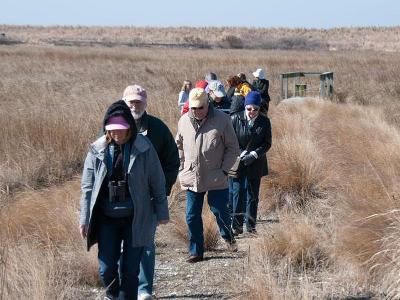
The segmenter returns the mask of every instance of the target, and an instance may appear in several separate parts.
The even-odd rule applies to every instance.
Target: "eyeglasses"
[[[256,111],[256,112],[260,109],[258,108],[253,108],[249,107],[245,109],[248,111]]]
[[[201,110],[205,107],[203,106],[199,107],[191,107],[191,110]]]

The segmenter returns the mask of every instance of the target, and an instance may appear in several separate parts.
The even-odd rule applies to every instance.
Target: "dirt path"
[[[157,248],[154,293],[157,299],[230,299],[234,298],[243,299],[244,295],[245,287],[240,285],[240,275],[248,265],[249,255],[251,248],[249,244],[252,240],[257,239],[277,220],[262,218],[257,226],[259,232],[258,236],[244,234],[237,238],[238,248],[238,252],[231,252],[224,250],[215,250],[206,252],[204,256],[204,261],[194,264],[187,263],[185,260],[188,256],[187,247],[182,242],[178,243],[176,240],[167,238],[172,230],[172,225],[168,225],[158,231],[157,242],[158,246]],[[160,239],[165,242],[159,242]]]

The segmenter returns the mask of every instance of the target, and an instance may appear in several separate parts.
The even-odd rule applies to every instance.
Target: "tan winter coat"
[[[180,118],[178,125],[178,131],[176,137],[176,142],[178,147],[181,164],[179,175],[182,190],[190,190],[196,192],[204,192],[210,190],[217,190],[227,188],[227,172],[233,165],[240,151],[237,138],[233,129],[230,117],[226,113],[216,110],[210,106],[207,117],[196,130],[195,122],[190,111]]]

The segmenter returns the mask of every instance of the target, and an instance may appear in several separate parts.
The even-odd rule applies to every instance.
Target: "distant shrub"
[[[21,44],[24,42],[21,40],[17,39],[8,37],[5,33],[0,33],[0,45],[10,45]]]
[[[208,42],[198,37],[191,36],[187,36],[183,38],[184,44],[185,42],[187,46],[199,48],[211,48],[211,47]]]
[[[239,37],[232,35],[228,35],[220,39],[222,40],[218,42],[218,46],[222,48],[228,49],[230,48],[237,49],[241,49],[244,47],[244,43],[243,42]]]
[[[267,40],[260,44],[255,46],[257,48],[259,47],[265,49],[271,49],[292,50],[319,50],[323,49],[327,50],[329,47],[329,45],[320,41],[316,40],[309,39],[302,37],[298,37],[292,36],[294,37],[288,37],[276,39]]]

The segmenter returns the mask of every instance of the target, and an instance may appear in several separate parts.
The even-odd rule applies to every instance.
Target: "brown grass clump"
[[[290,214],[283,217],[280,224],[275,225],[269,230],[268,234],[250,243],[249,258],[249,262],[245,269],[245,274],[242,275],[248,291],[245,299],[308,299],[322,293],[316,288],[312,287],[312,281],[318,271],[322,270],[330,264],[327,252],[324,245],[324,233],[307,219],[298,217],[293,214]],[[299,272],[302,276],[298,277]]]
[[[65,189],[53,188],[47,191],[37,192],[28,192],[21,194],[0,213],[0,225],[2,229],[0,237],[1,261],[2,271],[0,280],[2,288],[2,296],[6,299],[67,299],[76,297],[84,291],[78,286],[98,284],[97,273],[97,261],[92,250],[91,254],[85,251],[84,242],[79,238],[77,201],[79,188],[77,182],[73,185],[67,185]]]
[[[371,271],[375,273],[378,277],[383,286],[383,288],[387,293],[387,299],[396,299],[400,298],[400,285],[398,277],[400,273],[400,264],[399,260],[400,254],[400,241],[399,232],[400,228],[399,215],[399,210],[388,212],[386,217],[388,217],[392,220],[387,228],[384,237],[380,241],[382,244],[382,250],[376,253],[370,260],[372,264]]]
[[[282,224],[272,226],[262,252],[256,263],[263,259],[268,259],[268,266],[276,270],[285,269],[284,277],[290,275],[289,279],[282,280],[279,274],[273,277],[274,281],[269,281],[269,287],[277,287],[282,293],[286,293],[284,288],[290,285],[290,290],[303,291],[304,281],[301,286],[294,284],[307,271],[315,279],[322,275],[331,277],[334,284],[317,287],[312,282],[307,284],[312,289],[308,292],[315,297],[330,295],[338,296],[333,287],[343,286],[343,292],[340,297],[352,295],[367,295],[371,292],[375,295],[397,295],[399,288],[397,277],[392,275],[398,271],[396,261],[397,226],[399,201],[397,184],[399,177],[400,157],[397,150],[400,142],[398,129],[385,121],[385,116],[380,109],[348,105],[344,106],[323,102],[306,102],[278,107],[275,121],[274,134],[276,141],[270,154],[272,170],[272,176],[265,181],[274,192],[269,195],[281,197],[280,190],[292,191],[292,195],[284,197],[294,202],[283,202],[285,210],[290,216],[294,212],[301,213],[304,219],[298,224],[299,216],[291,216],[291,223],[284,217]],[[303,170],[314,165],[314,157],[321,168],[312,170],[320,170],[320,174],[315,176],[323,192],[315,195],[304,193],[307,205],[301,210],[293,209],[292,203],[298,203],[294,192],[302,189],[292,189],[293,178],[309,178]],[[302,138],[296,141],[301,145],[291,152],[291,147],[296,147],[296,142],[283,144],[298,132],[302,132]],[[312,144],[315,151],[306,159],[302,159],[304,145]],[[294,185],[306,189],[308,181],[303,180]],[[342,280],[350,275],[355,285],[349,285]],[[278,156],[278,149],[286,155]],[[287,187],[281,188],[284,183]],[[292,158],[288,153],[293,153]]]
[[[298,206],[304,206],[309,199],[324,197],[328,188],[327,181],[331,175],[333,170],[329,168],[327,162],[323,157],[318,142],[315,138],[312,131],[312,112],[314,104],[312,102],[304,104],[308,108],[301,108],[306,111],[300,111],[289,105],[285,105],[279,106],[272,117],[274,142],[273,147],[268,154],[271,170],[271,175],[268,179],[268,181],[280,200],[280,205],[288,205],[294,208]]]
[[[324,233],[308,220],[304,218],[303,219],[297,218],[293,215],[291,215],[282,220],[280,225],[273,228],[269,233],[256,243],[255,249],[252,251],[263,257],[269,257],[272,263],[277,264],[284,264],[287,268],[292,269],[302,270],[310,268],[318,268],[327,263],[328,259],[327,252],[322,244],[324,240]]]

